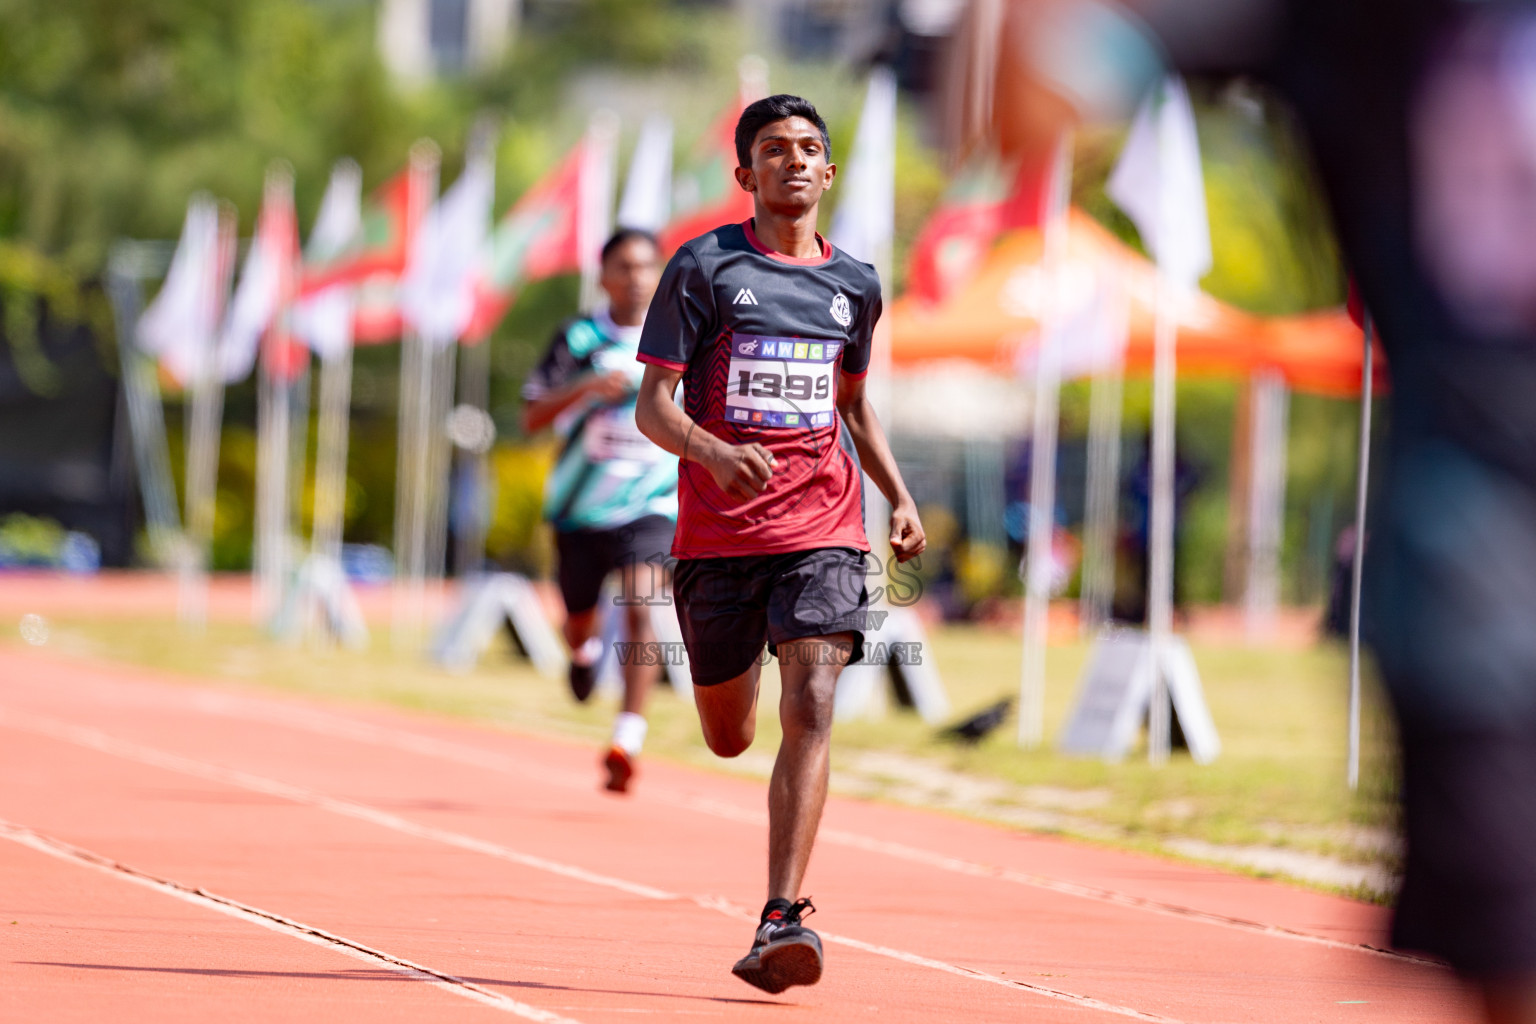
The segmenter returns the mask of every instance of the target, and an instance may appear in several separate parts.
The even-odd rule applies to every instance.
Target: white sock
[[[638,755],[641,751],[648,727],[646,719],[639,714],[628,712],[620,712],[615,719],[612,737],[612,743],[631,755]]]
[[[576,664],[585,667],[594,666],[599,659],[603,650],[601,637],[596,636],[590,636],[581,647],[572,652],[571,660]]]

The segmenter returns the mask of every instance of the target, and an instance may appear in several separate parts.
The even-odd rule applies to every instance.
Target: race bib
[[[835,414],[833,373],[842,342],[738,335],[732,337],[724,416],[728,422],[787,429],[803,429],[831,425]]]
[[[654,464],[667,454],[641,433],[636,425],[633,405],[628,405],[594,412],[583,427],[583,446],[588,457],[593,461],[610,462],[626,462],[644,466]]]

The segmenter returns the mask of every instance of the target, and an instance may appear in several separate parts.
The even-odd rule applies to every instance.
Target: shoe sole
[[[629,783],[633,775],[633,769],[628,760],[613,750],[604,759],[604,765],[610,776],[604,786],[607,791],[618,793],[627,793]]]
[[[771,994],[778,994],[793,986],[816,984],[822,978],[823,958],[819,943],[808,937],[798,936],[766,945],[757,955],[756,964],[750,963],[751,957],[745,958],[733,967],[733,974],[749,984]]]

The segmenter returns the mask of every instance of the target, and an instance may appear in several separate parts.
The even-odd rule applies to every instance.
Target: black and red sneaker
[[[782,900],[771,901],[765,909],[750,952],[733,966],[732,973],[747,983],[772,994],[777,994],[792,986],[814,984],[820,980],[823,968],[822,944],[816,933],[801,924],[801,917],[815,910],[809,898],[803,898],[791,905]]]

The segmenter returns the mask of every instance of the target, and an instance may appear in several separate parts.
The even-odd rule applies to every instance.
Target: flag
[[[421,185],[414,167],[408,167],[375,191],[363,208],[357,229],[348,241],[337,250],[311,260],[308,253],[300,288],[301,295],[308,295],[338,284],[356,284],[375,275],[400,273],[405,265],[410,246],[412,228],[425,204],[425,197],[415,194]]]
[[[753,216],[754,206],[751,194],[741,189],[733,175],[738,163],[734,138],[736,125],[748,101],[744,95],[722,113],[696,145],[687,165],[675,176],[673,189],[672,220],[660,234],[663,251],[669,253],[688,241],[724,224],[744,222]]]
[[[140,349],[159,358],[160,364],[176,382],[185,385],[200,371],[202,359],[211,357],[220,311],[219,285],[222,277],[218,210],[212,198],[201,193],[192,196],[173,258],[162,288],[140,319],[135,330]]]
[[[895,199],[896,85],[892,70],[882,67],[872,73],[851,156],[842,199],[833,216],[830,231],[830,242],[855,258],[878,266],[888,256],[894,235]]]
[[[1169,77],[1146,98],[1137,114],[1119,160],[1107,182],[1106,193],[1135,222],[1142,239],[1163,273],[1184,287],[1194,288],[1212,266],[1211,244],[1195,120],[1183,82],[1176,77]]]
[[[920,230],[908,258],[906,292],[928,303],[940,303],[970,278],[983,262],[996,238],[1007,231],[1041,226],[1049,178],[1047,157],[1020,163],[1010,176],[990,154],[977,157],[958,175],[941,204]]]
[[[361,188],[361,171],[352,160],[342,160],[335,164],[304,254],[306,270],[333,265],[362,235]],[[352,345],[355,287],[348,283],[334,283],[311,291],[296,302],[291,313],[291,326],[295,335],[322,359],[331,360],[343,354]]]
[[[494,155],[488,145],[472,155],[455,185],[427,212],[413,240],[406,267],[399,284],[398,299],[402,320],[436,348],[457,342],[474,314],[474,274],[483,258],[493,198],[494,182]]]
[[[298,247],[296,218],[294,210],[291,175],[285,172],[269,173],[254,236],[221,334],[218,352],[220,374],[227,383],[242,380],[252,372],[262,335],[280,323],[279,314],[290,297],[294,281]],[[274,334],[271,344],[287,347],[287,339]]]
[[[673,125],[671,119],[658,114],[647,118],[642,127],[632,158],[616,221],[619,226],[654,231],[661,230],[670,218],[672,191],[672,165]]]
[[[494,228],[476,274],[474,307],[463,337],[471,343],[486,339],[510,306],[521,283],[561,274],[579,272],[595,255],[602,238],[589,245],[594,251],[584,254],[584,243],[589,243],[606,222],[607,207],[599,208],[601,179],[611,174],[611,147],[605,147],[590,132],[552,172],[526,192]]]

